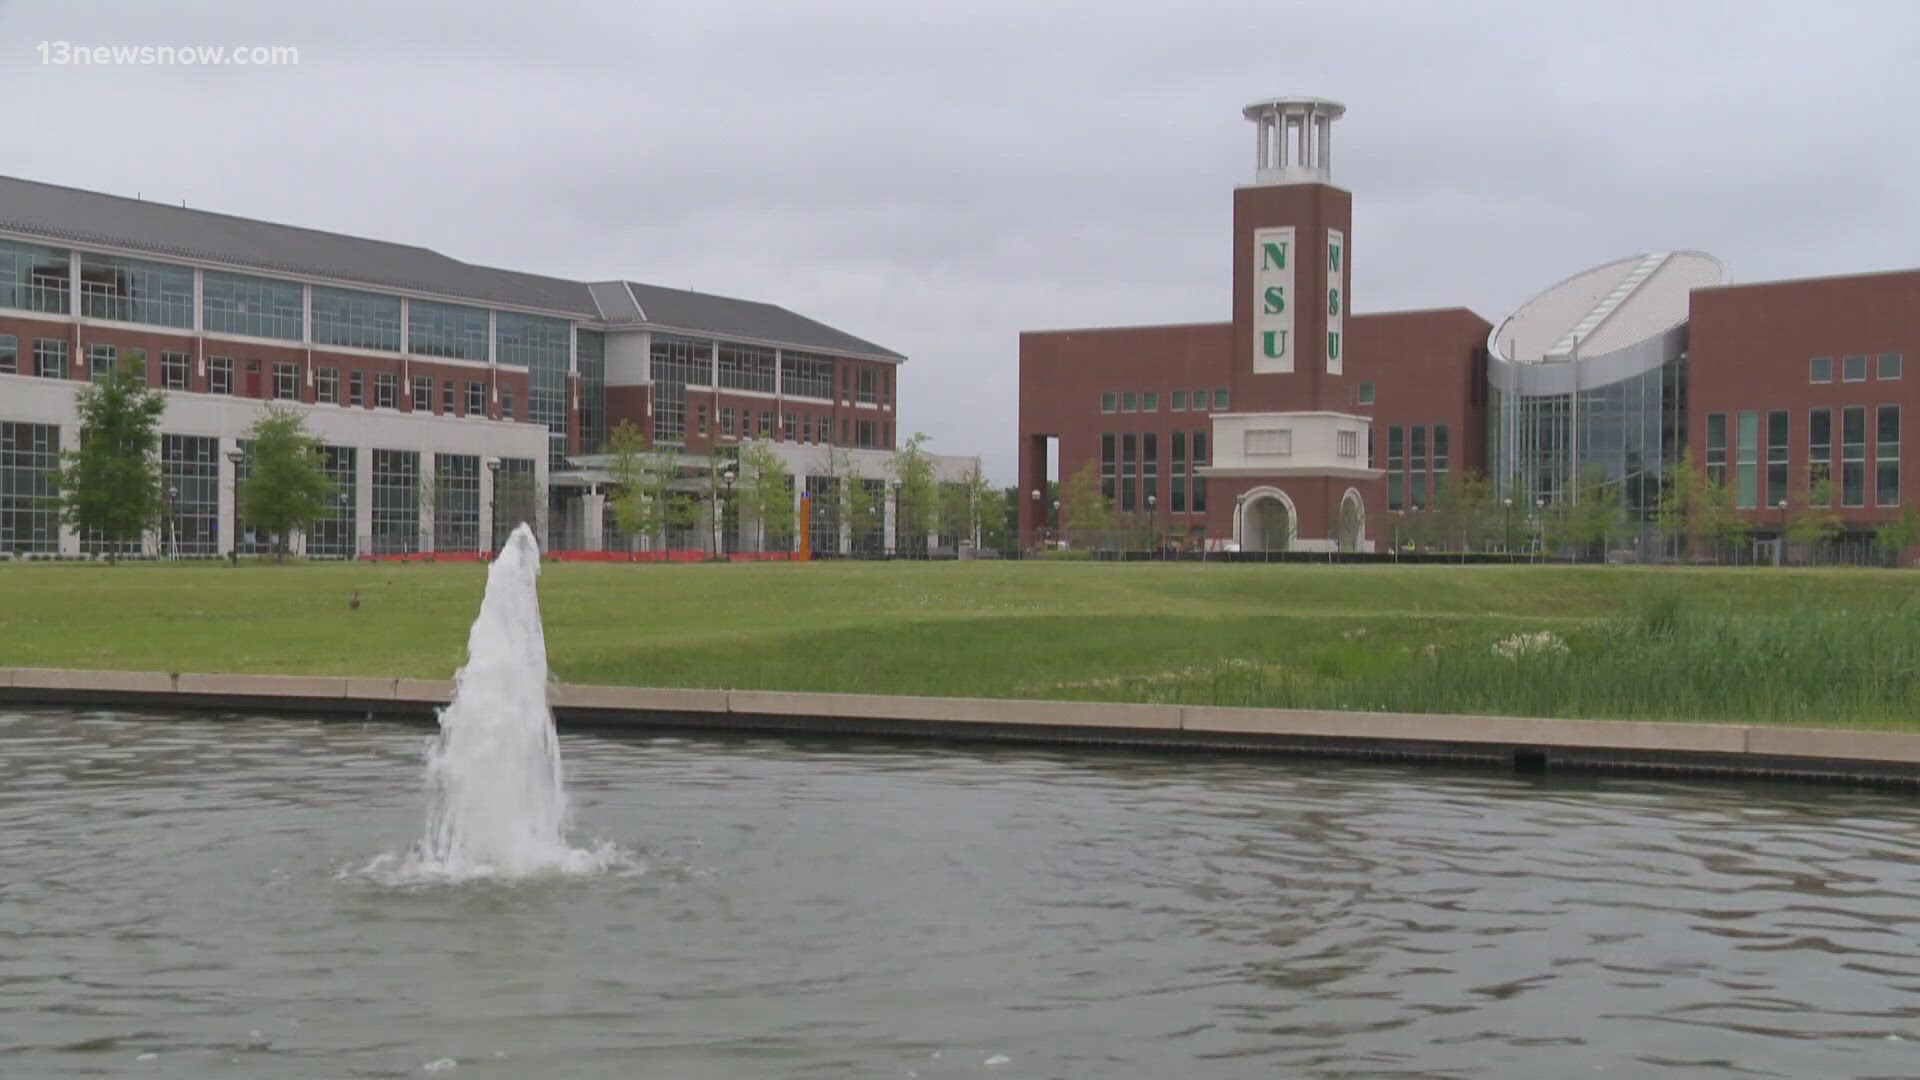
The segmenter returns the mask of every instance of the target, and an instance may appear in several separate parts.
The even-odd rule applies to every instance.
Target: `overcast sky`
[[[1251,100],[1285,94],[1326,96],[1349,106],[1334,130],[1333,182],[1354,192],[1353,299],[1357,312],[1465,305],[1492,319],[1584,267],[1643,250],[1688,247],[1718,254],[1738,282],[1920,266],[1920,3],[1243,3],[572,3],[160,3],[0,0],[0,99],[11,103],[0,173],[433,247],[460,260],[583,279],[626,278],[775,302],[909,355],[900,390],[903,431],[925,430],[941,453],[979,453],[997,482],[1013,480],[1018,332],[1068,326],[1223,320],[1229,316],[1231,188],[1251,180],[1254,130],[1238,113]],[[40,41],[90,45],[292,45],[300,61],[289,67],[75,67],[41,63]]]

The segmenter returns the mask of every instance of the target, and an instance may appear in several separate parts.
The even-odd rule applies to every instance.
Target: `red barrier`
[[[546,552],[545,557],[548,561],[569,562],[649,563],[667,562],[688,563],[716,561],[708,552],[696,549],[630,552],[614,551],[561,550]],[[466,563],[491,561],[491,554],[483,552],[436,552],[432,553],[388,553],[359,555],[359,561],[387,563],[432,563],[437,562]],[[736,552],[727,554],[726,562],[800,561],[793,552]]]

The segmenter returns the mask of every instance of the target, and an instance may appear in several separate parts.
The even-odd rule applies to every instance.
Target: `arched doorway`
[[[1260,488],[1248,493],[1240,507],[1240,551],[1278,552],[1290,550],[1297,531],[1297,518],[1291,501],[1284,493],[1272,488]]]
[[[1356,488],[1348,488],[1341,501],[1336,522],[1336,537],[1339,550],[1349,552],[1361,551],[1364,542],[1365,518],[1363,501]]]

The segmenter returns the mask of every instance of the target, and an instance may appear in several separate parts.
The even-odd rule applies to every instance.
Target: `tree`
[[[670,485],[678,473],[677,453],[670,448],[663,450],[650,449],[645,435],[629,422],[623,421],[608,438],[606,445],[611,458],[607,470],[616,489],[609,496],[613,506],[616,523],[621,532],[649,540],[660,537],[664,548],[664,533],[670,518]]]
[[[1693,464],[1694,457],[1690,449],[1683,449],[1677,459],[1665,463],[1656,513],[1657,526],[1664,540],[1672,545],[1673,554],[1678,555],[1699,526],[1706,499],[1703,476]]]
[[[1792,543],[1812,550],[1830,542],[1841,533],[1842,524],[1838,514],[1833,508],[1833,489],[1830,477],[1820,476],[1809,480],[1808,484],[1794,493],[1794,500],[1801,507],[1790,519],[1786,529],[1787,539]]]
[[[159,441],[158,426],[166,404],[165,392],[146,387],[143,352],[129,349],[104,381],[81,388],[75,399],[80,431],[79,448],[64,452],[55,475],[61,520],[75,530],[96,532],[107,541],[109,563],[121,544],[138,539],[158,520],[165,509],[157,451]]]
[[[782,460],[769,443],[757,440],[742,447],[739,456],[742,488],[740,496],[759,524],[762,550],[769,545],[778,547],[791,541],[795,528],[795,511],[790,477]]]
[[[1875,539],[1876,546],[1896,557],[1901,553],[1920,543],[1920,511],[1911,503],[1903,503],[1898,516],[1885,522],[1876,530]]]
[[[1732,490],[1725,477],[1717,480],[1709,476],[1702,478],[1699,489],[1701,494],[1693,516],[1694,536],[1713,545],[1717,556],[1738,545],[1747,535],[1751,524],[1735,510]]]
[[[1436,486],[1433,508],[1427,513],[1443,549],[1457,543],[1469,548],[1486,549],[1492,540],[1502,537],[1503,519],[1495,507],[1491,485],[1478,470],[1467,469],[1449,475]]]
[[[976,546],[997,547],[1006,524],[1004,500],[1002,494],[991,486],[977,458],[963,474],[959,483],[964,492],[969,511],[967,530]]]
[[[933,527],[938,518],[940,505],[935,466],[932,458],[922,447],[930,438],[923,433],[915,433],[889,459],[888,468],[895,480],[897,534],[908,545],[909,555]]]
[[[334,484],[326,477],[323,444],[306,429],[302,412],[269,404],[244,436],[248,443],[248,475],[238,494],[242,518],[273,535],[276,561],[283,563],[291,534],[306,527],[327,510],[334,495]]]
[[[1114,514],[1111,501],[1102,491],[1098,462],[1090,458],[1083,467],[1072,475],[1061,489],[1064,517],[1063,524],[1074,547],[1083,549],[1091,546],[1114,529]]]

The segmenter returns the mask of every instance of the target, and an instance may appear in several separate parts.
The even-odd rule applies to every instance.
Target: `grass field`
[[[1682,718],[1920,728],[1920,575],[1890,571],[1032,563],[548,565],[540,582],[551,668],[568,682],[1569,716]],[[0,665],[446,677],[460,664],[486,571],[475,565],[44,564],[0,566]]]

